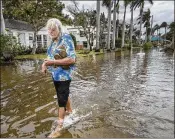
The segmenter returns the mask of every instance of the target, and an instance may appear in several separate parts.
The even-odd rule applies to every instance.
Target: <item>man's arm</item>
[[[52,66],[57,65],[61,66],[64,65],[68,65],[75,64],[75,59],[68,57],[65,58],[56,60],[48,60],[46,59],[43,64],[46,66]]]

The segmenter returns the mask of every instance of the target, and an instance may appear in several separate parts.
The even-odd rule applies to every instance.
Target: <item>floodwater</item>
[[[161,52],[157,49],[153,49],[145,52],[139,49],[137,50],[127,51],[107,53],[103,55],[98,55],[90,57],[79,57],[76,65],[77,69],[73,76],[70,89],[71,91],[72,106],[75,112],[75,116],[80,117],[88,114],[89,116],[80,120],[62,133],[62,138],[99,138],[118,138],[145,137],[149,138],[160,137],[174,137],[174,55]],[[52,80],[49,74],[45,76],[40,73],[42,60],[24,60],[22,61],[18,61],[13,65],[1,66],[1,137],[30,137],[45,138],[50,132],[53,121],[57,119],[57,104],[54,98],[55,92]]]

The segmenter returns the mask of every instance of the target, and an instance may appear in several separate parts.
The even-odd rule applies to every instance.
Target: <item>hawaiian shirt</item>
[[[47,58],[50,59],[54,59],[54,55],[60,51],[62,46],[64,46],[65,50],[66,50],[67,56],[68,57],[75,59],[76,59],[74,44],[72,38],[69,34],[63,34],[60,38],[57,43],[52,41],[50,46],[48,47],[47,52]],[[72,73],[75,68],[75,66],[73,65],[68,66],[71,68],[67,69],[64,69],[60,66],[56,67],[52,66],[48,66],[48,71],[51,72],[52,76],[54,81],[62,81],[71,80],[72,78]]]

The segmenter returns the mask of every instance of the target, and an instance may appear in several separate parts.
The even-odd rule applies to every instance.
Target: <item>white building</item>
[[[46,28],[44,26],[42,29],[37,32],[37,48],[38,46],[41,47],[47,47],[51,41],[50,37],[49,36]]]
[[[10,19],[5,19],[5,27],[7,31],[7,34],[11,35],[16,37],[17,41],[22,45],[26,47],[30,46],[33,47],[33,42],[34,30],[31,25],[23,21],[14,20]]]
[[[26,47],[33,47],[34,31],[34,30],[31,25],[26,22],[22,21],[9,19],[5,19],[5,26],[8,34],[16,37],[17,41],[23,46]],[[65,33],[71,34],[75,36],[76,38],[77,44],[76,49],[83,49],[84,47],[87,48],[87,40],[84,34],[83,28],[81,27],[67,26],[63,26],[63,29]],[[49,36],[46,28],[44,26],[42,29],[37,32],[37,47],[47,47],[49,44],[51,40]]]
[[[76,38],[77,44],[76,49],[83,49],[84,47],[87,48],[87,40],[84,34],[84,31],[82,27],[80,26],[66,26],[66,28],[70,34],[74,35]]]

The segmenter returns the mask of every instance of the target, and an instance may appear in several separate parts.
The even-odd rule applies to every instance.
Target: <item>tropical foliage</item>
[[[95,32],[96,24],[96,10],[89,10],[81,9],[83,10],[78,9],[78,3],[74,2],[74,5],[69,5],[67,8],[68,10],[74,18],[73,23],[74,25],[78,27],[82,26],[83,28],[84,34],[87,40],[88,46],[90,48],[90,52],[92,50],[93,42],[94,38],[95,40],[95,35],[97,35],[93,32]],[[81,30],[81,28],[78,29]]]
[[[165,32],[164,41],[165,39],[166,40],[166,36],[166,32],[168,24],[166,22],[162,22],[162,25],[161,23],[160,28],[165,28]],[[165,43],[166,45],[166,43],[167,42],[165,40]]]
[[[151,29],[150,28],[150,17],[151,19],[150,13],[150,9],[149,9],[143,13],[142,21],[142,25],[143,23],[145,28],[146,28],[146,34],[145,32],[146,35],[145,40],[147,43]],[[140,24],[141,20],[140,22],[141,17],[138,18]]]

